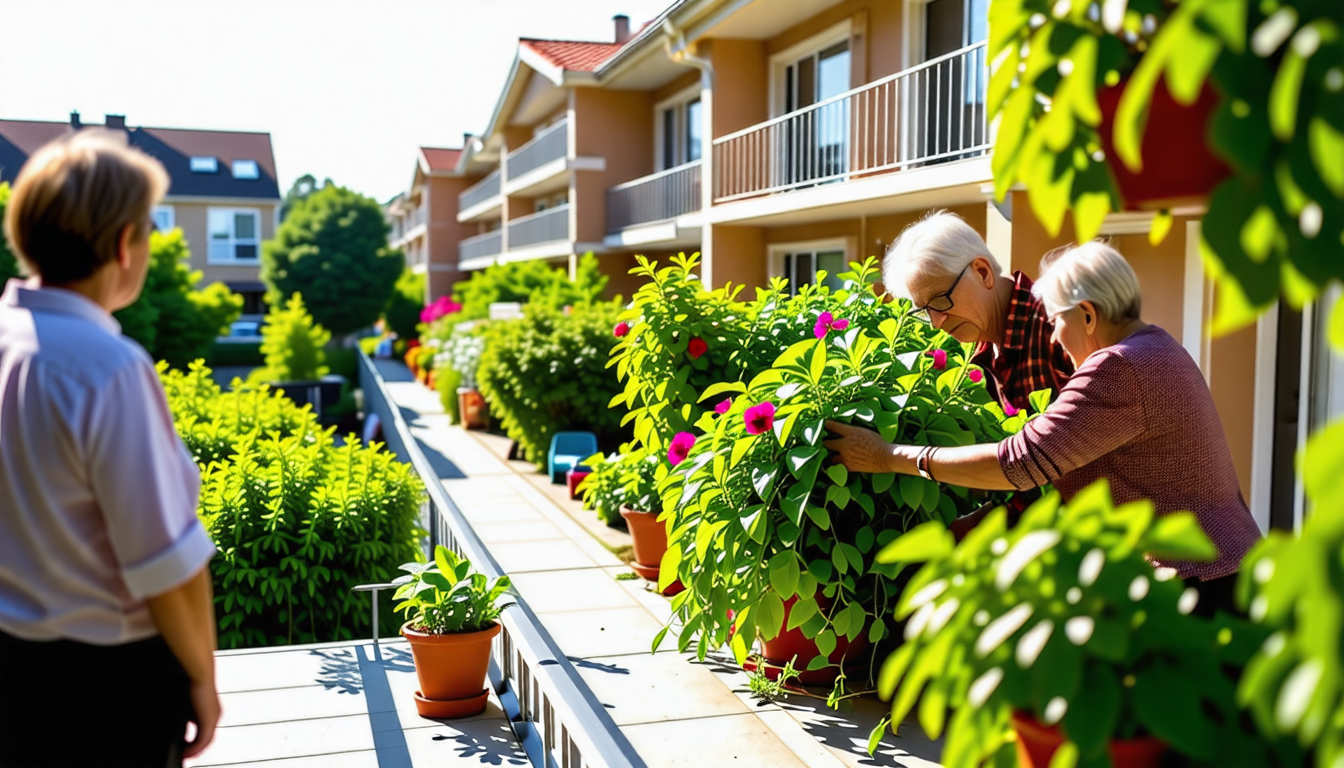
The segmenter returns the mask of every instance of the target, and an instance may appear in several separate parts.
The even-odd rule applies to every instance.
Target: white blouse
[[[100,307],[79,294],[10,279],[0,299],[0,631],[27,640],[67,639],[102,645],[129,643],[158,634],[144,600],[179,587],[208,563],[216,548],[196,515],[200,486],[199,471],[176,433],[152,360],[138,344],[120,335],[120,325]]]

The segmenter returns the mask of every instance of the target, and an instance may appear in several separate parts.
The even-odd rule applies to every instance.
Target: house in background
[[[180,227],[191,249],[191,269],[203,272],[202,283],[222,282],[245,299],[244,314],[259,317],[266,312],[262,298],[266,289],[259,279],[261,243],[275,234],[277,211],[283,199],[278,186],[271,140],[268,133],[127,126],[125,115],[106,115],[104,126],[83,123],[76,111],[67,122],[0,120],[0,181],[13,182],[26,159],[48,142],[85,127],[102,127],[126,132],[129,144],[156,158],[167,170],[171,184],[163,202],[152,211],[156,225],[162,230]]]
[[[464,152],[460,149],[420,147],[411,183],[407,191],[397,195],[383,207],[390,227],[388,244],[403,251],[407,263],[415,272],[426,276],[426,303],[451,292],[451,286],[462,277],[458,256],[459,242],[476,233],[476,226],[459,223],[457,215],[458,195],[471,183],[461,163]]]

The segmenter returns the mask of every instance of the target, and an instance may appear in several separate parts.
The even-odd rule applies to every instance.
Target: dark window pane
[[[671,108],[663,111],[662,162],[662,170],[676,166],[676,148],[677,144],[676,123],[676,108]]]
[[[702,158],[701,101],[697,99],[688,104],[686,108],[686,141],[685,162],[691,162]]]
[[[258,249],[256,245],[246,245],[240,244],[235,246],[235,258],[241,260],[255,260],[258,255]]]

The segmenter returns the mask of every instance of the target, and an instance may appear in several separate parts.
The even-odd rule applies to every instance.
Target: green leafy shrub
[[[261,341],[252,342],[223,342],[217,341],[212,344],[204,358],[211,367],[259,367],[265,364],[265,358],[261,351]]]
[[[570,280],[567,270],[554,268],[541,261],[512,262],[494,265],[475,273],[467,280],[456,283],[453,288],[453,299],[463,307],[460,312],[440,320],[454,325],[462,321],[489,318],[489,304],[501,302],[514,302],[543,305],[553,309],[590,304],[598,300],[609,279],[601,273],[596,257],[588,252],[579,261],[575,280]]]
[[[329,345],[325,349],[325,362],[331,374],[340,375],[350,382],[355,382],[358,378],[358,369],[359,365],[358,354],[355,349],[343,346]]]
[[[9,279],[20,276],[19,265],[15,256],[10,249],[8,239],[0,232],[0,287]],[[11,193],[9,182],[0,182],[0,221],[4,220],[5,212]]]
[[[420,320],[420,314],[425,304],[425,275],[415,273],[408,265],[398,279],[388,299],[382,315],[388,330],[396,333],[399,338],[408,339],[416,337]]]
[[[495,623],[503,608],[501,600],[512,586],[508,576],[500,576],[491,581],[483,574],[472,571],[471,563],[443,545],[437,545],[433,563],[409,563],[400,567],[408,573],[393,581],[400,586],[393,597],[401,601],[395,609],[403,612],[415,629],[431,634],[465,633],[484,630]]]
[[[419,510],[425,489],[413,471],[379,446],[363,446],[356,439],[336,447],[328,432],[282,438],[256,435],[237,441],[232,459],[208,465],[203,472],[200,516],[220,551],[211,563],[221,648],[350,640],[371,635],[370,612],[367,598],[350,590],[356,585],[390,581],[400,564],[419,559]],[[394,613],[386,611],[379,634],[395,634],[397,625]]]
[[[541,304],[528,306],[524,318],[490,324],[478,372],[479,388],[508,435],[519,444],[525,457],[543,467],[552,435],[558,431],[581,430],[597,433],[600,444],[614,446],[622,442],[621,416],[606,406],[620,390],[619,382],[606,366],[613,339],[611,330],[621,309],[615,302],[574,306],[569,315]]]
[[[451,423],[459,423],[461,419],[459,409],[458,388],[464,384],[461,375],[451,367],[444,367],[435,370],[435,388],[445,412],[449,416]]]
[[[608,525],[619,525],[623,519],[619,513],[624,505],[638,511],[653,511],[660,506],[655,481],[659,459],[645,448],[626,445],[617,453],[609,455],[597,454],[585,460],[584,464],[592,469],[592,473],[580,483],[579,489],[583,494],[583,508],[594,510],[602,521]]]
[[[302,297],[296,292],[285,305],[273,305],[262,329],[263,340],[261,349],[266,361],[265,367],[253,372],[249,380],[271,382],[311,380],[320,378],[328,373],[325,348],[331,337],[330,333],[321,326],[314,323],[314,318],[308,313]]]

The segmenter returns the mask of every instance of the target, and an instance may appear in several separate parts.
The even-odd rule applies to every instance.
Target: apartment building
[[[277,214],[282,198],[278,187],[271,141],[269,133],[128,126],[124,115],[107,115],[101,127],[125,132],[129,143],[160,161],[170,175],[170,190],[152,215],[161,231],[180,227],[191,248],[191,269],[203,272],[203,283],[222,282],[245,299],[244,314],[261,316],[265,310],[263,299],[265,288],[259,279],[261,242],[274,236]],[[92,125],[82,121],[78,112],[72,112],[68,122],[0,120],[0,181],[13,182],[26,159],[43,145],[70,132]]]
[[[451,285],[463,277],[458,257],[459,242],[476,232],[475,227],[462,224],[457,221],[458,197],[470,183],[461,165],[463,149],[423,147],[418,149],[413,177],[407,191],[394,197],[384,208],[390,227],[389,241],[392,246],[402,250],[408,264],[416,273],[426,275],[426,303],[451,292]]]

